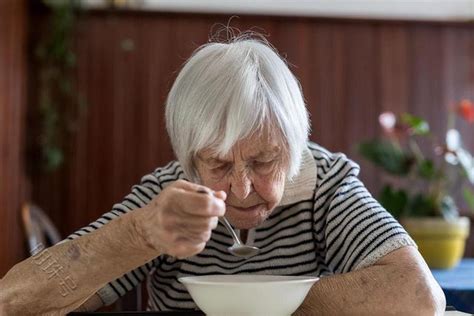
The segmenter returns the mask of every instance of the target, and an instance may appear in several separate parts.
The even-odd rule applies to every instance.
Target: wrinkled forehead
[[[287,146],[281,133],[278,128],[265,124],[265,125],[248,136],[235,142],[234,144],[228,152],[223,152],[219,150],[219,142],[211,146],[198,151],[197,154],[201,159],[208,159],[231,160],[233,156],[237,154],[244,158],[255,158],[265,156],[285,154]]]

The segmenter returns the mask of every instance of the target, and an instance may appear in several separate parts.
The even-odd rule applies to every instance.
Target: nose
[[[241,171],[239,172],[234,172],[231,179],[230,184],[230,190],[235,196],[237,198],[244,201],[253,190],[253,184],[246,171]]]

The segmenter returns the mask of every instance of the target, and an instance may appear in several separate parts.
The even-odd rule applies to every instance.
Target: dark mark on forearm
[[[74,260],[78,260],[81,256],[81,252],[80,247],[74,244],[71,244],[67,250],[67,254],[70,259],[76,261]]]

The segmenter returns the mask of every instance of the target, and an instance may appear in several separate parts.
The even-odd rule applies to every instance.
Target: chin
[[[274,209],[268,210],[264,204],[258,210],[254,210],[250,212],[241,211],[232,207],[228,207],[227,211],[225,216],[235,228],[242,230],[243,229],[249,229],[257,227],[265,221]]]
[[[256,221],[237,221],[233,222],[231,219],[230,221],[234,228],[241,230],[246,230],[251,229],[257,227],[262,223],[263,223],[266,218]]]

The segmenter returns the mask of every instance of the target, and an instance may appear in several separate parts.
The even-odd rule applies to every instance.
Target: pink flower
[[[388,137],[396,139],[403,139],[411,133],[409,126],[401,122],[401,120],[392,112],[388,111],[380,114],[378,118],[380,126],[381,126],[384,132]]]
[[[390,133],[392,132],[396,124],[397,120],[395,114],[392,112],[384,112],[379,115],[379,122],[385,132]]]

